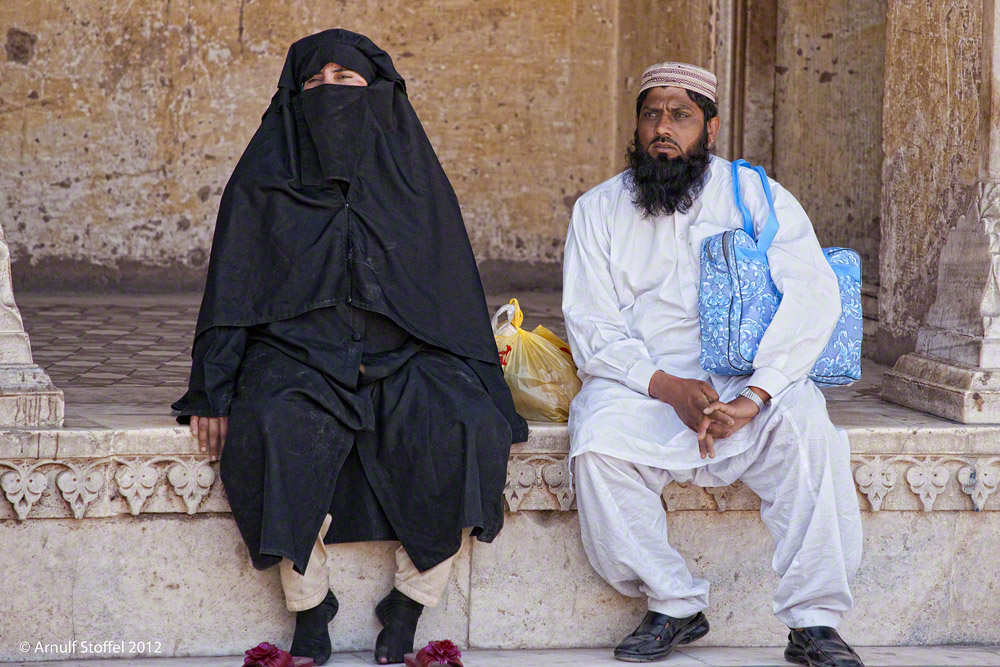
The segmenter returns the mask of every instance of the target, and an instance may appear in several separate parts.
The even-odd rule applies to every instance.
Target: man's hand
[[[206,417],[192,416],[190,420],[190,429],[192,434],[198,438],[201,452],[209,452],[211,462],[219,460],[228,429],[228,417]]]
[[[650,380],[649,395],[671,405],[683,423],[698,434],[699,448],[704,459],[706,452],[714,459],[714,441],[731,436],[734,420],[726,413],[721,411],[705,412],[709,406],[715,404],[719,397],[710,384],[699,380],[679,378],[669,375],[662,371],[657,371]]]
[[[714,450],[710,445],[707,449],[703,446],[701,434],[705,429],[710,430],[711,426],[718,415],[723,414],[731,419],[730,428],[732,434],[741,429],[759,413],[759,409],[755,403],[746,397],[739,396],[728,403],[716,401],[703,410],[704,416],[699,426],[699,441],[702,459],[707,455],[714,458]]]

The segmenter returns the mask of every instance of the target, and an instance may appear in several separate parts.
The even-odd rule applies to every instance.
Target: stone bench
[[[284,608],[276,567],[262,573],[251,568],[216,472],[185,428],[177,426],[164,410],[177,389],[68,388],[65,428],[8,428],[0,433],[0,556],[7,565],[2,583],[5,613],[0,621],[0,661],[26,659],[17,649],[18,642],[120,639],[159,642],[160,655],[233,655],[263,640],[289,643],[294,619]],[[843,627],[850,640],[861,645],[996,643],[1000,626],[1000,559],[995,551],[1000,530],[1000,427],[958,425],[878,401],[875,391],[882,369],[871,366],[862,385],[828,392],[831,417],[849,433],[865,531],[865,556],[854,588],[857,607]],[[620,596],[592,571],[583,553],[566,464],[569,443],[564,425],[535,423],[528,442],[512,447],[505,498],[509,512],[504,530],[493,544],[467,543],[459,556],[444,605],[425,613],[417,640],[448,637],[466,646],[489,648],[609,646],[633,628],[643,603]],[[758,516],[759,500],[744,486],[706,489],[670,484],[662,494],[674,542],[695,573],[712,581],[711,632],[703,643],[718,645],[779,645],[784,638],[782,625],[771,615],[770,597],[777,579],[770,568],[772,542]],[[371,608],[392,583],[393,543],[337,545],[331,559],[332,583],[342,608],[331,629],[337,650],[362,650],[371,647],[378,629]]]

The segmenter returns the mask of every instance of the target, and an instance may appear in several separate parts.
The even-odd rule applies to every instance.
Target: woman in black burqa
[[[189,392],[173,406],[181,423],[191,422],[207,452],[222,438],[220,477],[255,568],[264,569],[283,561],[282,580],[310,575],[310,556],[330,543],[397,539],[412,576],[403,577],[375,610],[384,627],[375,643],[378,663],[399,662],[411,647],[422,603],[400,590],[450,559],[460,547],[463,528],[487,543],[496,537],[503,524],[502,494],[510,445],[527,439],[526,423],[516,413],[499,364],[481,282],[455,194],[407,98],[405,86],[388,55],[363,35],[331,29],[292,44],[272,101],[225,189],[220,205],[206,287],[196,329]],[[324,579],[323,590],[298,612],[291,653],[324,662],[331,652],[328,625],[339,605]],[[358,85],[332,85],[339,76]],[[432,604],[444,588],[423,598]]]

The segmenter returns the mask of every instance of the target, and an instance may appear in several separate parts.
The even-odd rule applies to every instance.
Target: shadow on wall
[[[26,259],[12,264],[12,275],[15,294],[26,292],[92,292],[145,293],[200,292],[204,289],[207,262],[197,268],[178,263],[167,266],[152,266],[131,260],[124,260],[112,267],[76,260],[47,258],[32,266]],[[562,279],[562,265],[557,262],[532,262],[490,259],[479,262],[479,268],[486,294],[522,291],[561,291]]]

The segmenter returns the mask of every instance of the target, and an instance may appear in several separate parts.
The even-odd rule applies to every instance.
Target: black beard
[[[663,154],[653,157],[641,143],[637,131],[626,153],[628,168],[624,181],[632,194],[632,203],[642,211],[645,218],[688,212],[704,186],[704,176],[710,164],[707,126],[696,144],[680,157],[671,158]]]

